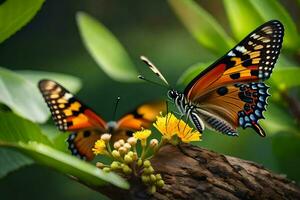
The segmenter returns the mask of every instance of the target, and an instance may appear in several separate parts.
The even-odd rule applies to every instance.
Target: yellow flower
[[[101,139],[99,140],[97,140],[94,146],[94,148],[92,148],[93,153],[96,155],[101,154],[105,154],[107,153],[105,141]]]
[[[151,130],[146,129],[144,130],[138,131],[133,134],[133,137],[137,139],[141,140],[141,144],[144,148],[146,146],[146,142],[147,138],[151,135]]]
[[[169,113],[165,116],[158,116],[156,121],[153,125],[160,131],[164,138],[168,139],[169,140],[175,135],[176,135],[180,138],[182,142],[187,143],[194,141],[200,141],[201,134],[197,131],[192,128],[186,123],[182,120],[177,119],[172,113]]]
[[[171,113],[169,113],[165,116],[157,116],[157,119],[155,123],[153,124],[156,129],[160,131],[160,132],[163,136],[165,138],[169,140],[171,139],[173,135],[175,135],[178,131],[178,124],[179,120]]]
[[[177,135],[181,140],[182,142],[187,143],[194,141],[201,141],[201,133],[200,133],[192,128],[187,124],[183,121],[180,121]]]
[[[151,134],[151,130],[145,129],[144,130],[138,131],[133,134],[134,138],[141,140],[146,140]]]

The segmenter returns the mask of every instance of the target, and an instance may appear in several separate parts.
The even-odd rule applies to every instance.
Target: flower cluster
[[[101,136],[101,139],[96,142],[92,152],[97,155],[104,155],[109,157],[113,160],[110,165],[106,165],[100,162],[97,162],[96,166],[106,172],[110,172],[111,171],[122,174],[129,179],[132,177],[139,177],[143,183],[147,186],[150,193],[156,192],[156,189],[164,187],[164,182],[161,174],[156,174],[150,160],[162,146],[168,143],[177,144],[180,142],[188,143],[194,141],[200,141],[201,134],[197,131],[196,131],[183,121],[178,119],[173,114],[169,113],[165,116],[158,116],[154,126],[161,134],[162,136],[160,140],[154,138],[149,141],[148,138],[152,135],[152,131],[148,129],[143,129],[132,134],[134,135],[126,140],[126,141],[122,139],[115,142],[111,145],[111,134],[106,133]],[[141,149],[140,153],[137,151],[137,147],[140,143]]]

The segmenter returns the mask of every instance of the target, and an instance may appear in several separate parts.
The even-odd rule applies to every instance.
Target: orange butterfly
[[[182,93],[172,89],[168,90],[168,97],[173,100],[180,113],[188,118],[200,132],[203,132],[205,126],[216,131],[233,136],[239,135],[236,130],[239,126],[243,128],[251,127],[261,136],[266,136],[263,128],[258,124],[258,120],[264,118],[262,113],[267,105],[266,100],[269,95],[268,90],[269,87],[262,82],[269,78],[279,55],[283,40],[284,28],[280,21],[272,20],[262,25],[251,33],[225,55],[195,77],[188,85]],[[156,67],[148,60],[144,57],[140,58],[149,66],[152,71],[168,85],[168,83]]]
[[[92,160],[94,156],[92,149],[95,143],[101,136],[101,134],[108,132],[112,134],[112,141],[115,141],[119,139],[127,139],[134,132],[142,129],[143,128],[149,128],[158,114],[166,109],[165,103],[160,101],[141,105],[132,112],[126,114],[117,121],[111,121],[107,122],[105,121],[91,109],[85,105],[66,89],[57,83],[51,80],[41,80],[39,83],[39,88],[52,114],[52,117],[57,127],[62,131],[74,131],[74,133],[70,134],[67,140],[69,145],[68,148],[71,150],[72,154],[77,156],[83,159]]]

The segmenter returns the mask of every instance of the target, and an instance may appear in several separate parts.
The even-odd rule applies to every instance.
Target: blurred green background
[[[144,1],[134,0],[130,1],[112,0],[64,1],[53,0],[45,2],[42,8],[30,23],[0,45],[1,66],[12,70],[27,69],[59,72],[76,76],[82,80],[83,86],[78,95],[80,99],[94,109],[106,119],[111,120],[116,97],[121,95],[121,100],[118,112],[119,116],[144,102],[164,98],[166,93],[164,89],[143,82],[135,83],[116,82],[107,76],[98,66],[89,54],[83,44],[76,23],[75,16],[77,11],[85,11],[99,20],[114,34],[125,47],[140,72],[148,77],[154,77],[139,59],[139,55],[147,55],[162,71],[173,86],[184,71],[190,66],[199,62],[210,62],[220,57],[222,53],[213,54],[197,43],[178,19],[166,1]],[[205,132],[203,136],[203,141],[197,144],[218,152],[257,162],[278,173],[286,174],[290,178],[300,183],[300,141],[299,134],[280,133],[270,134],[265,138],[261,138],[251,130],[240,130],[240,136],[235,138],[228,137],[217,133]],[[99,194],[71,180],[65,176],[45,167],[35,166],[26,167],[0,180],[0,187],[1,199],[74,199],[99,199]],[[210,0],[196,1],[217,19],[225,30],[232,34],[222,0]],[[299,6],[294,6],[297,2],[290,0],[282,2],[294,20],[300,18]],[[278,115],[284,116],[290,114],[288,109],[279,110]],[[293,55],[299,60],[299,53]],[[299,19],[295,23],[299,27]],[[298,93],[296,88],[293,93]],[[52,124],[51,119],[48,124]]]

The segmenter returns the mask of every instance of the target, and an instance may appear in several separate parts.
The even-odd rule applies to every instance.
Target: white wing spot
[[[73,97],[73,95],[69,93],[65,93],[64,96],[65,99],[68,100]]]
[[[236,54],[231,51],[228,53],[228,56],[236,56]]]
[[[242,52],[240,53],[245,53],[247,51],[244,46],[238,46],[237,45],[236,50]]]

